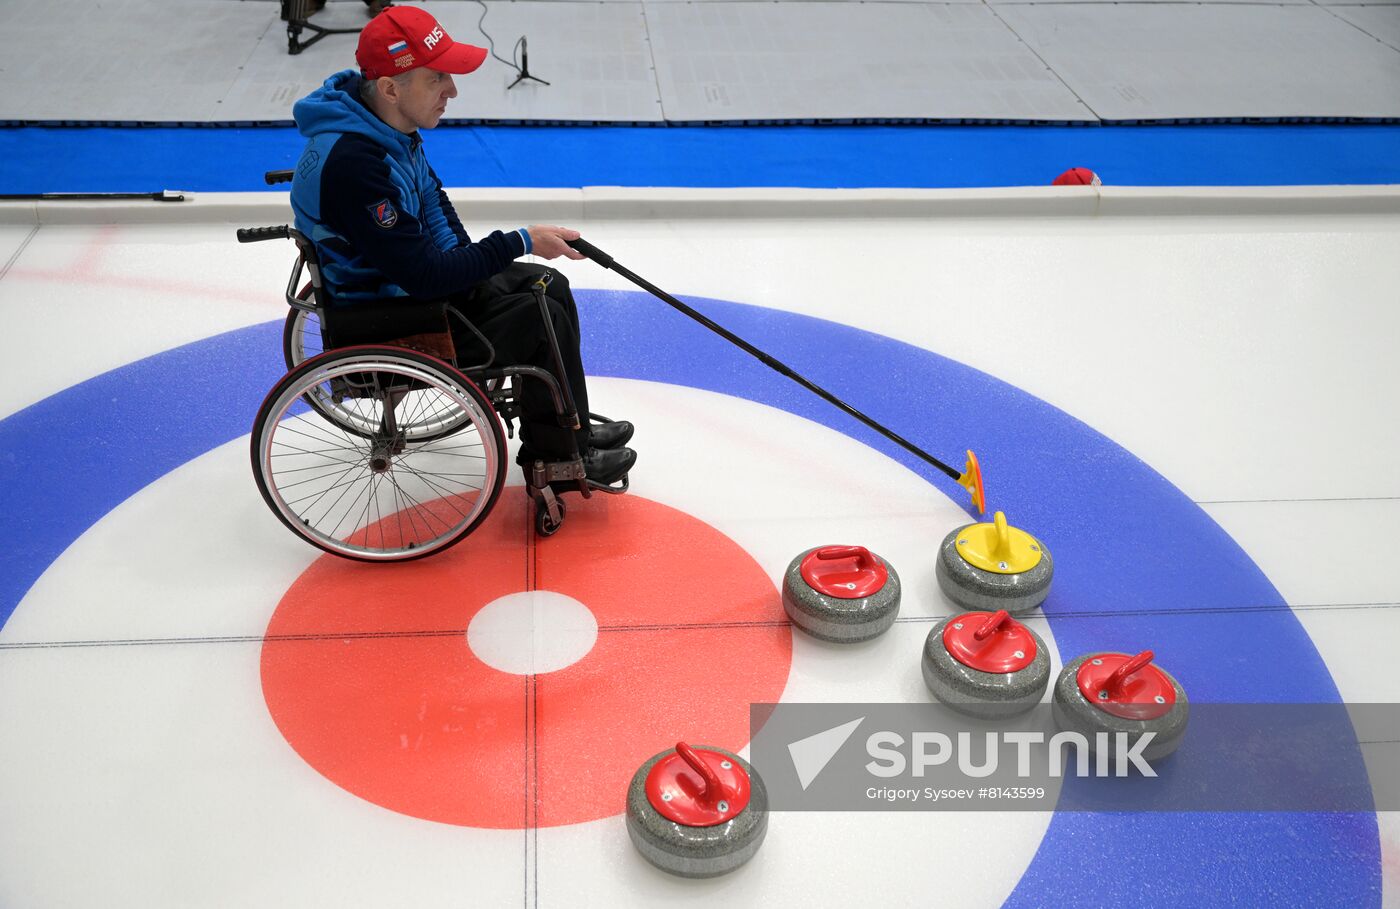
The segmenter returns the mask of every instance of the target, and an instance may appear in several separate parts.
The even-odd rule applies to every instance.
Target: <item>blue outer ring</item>
[[[1187,497],[1136,457],[1067,414],[995,378],[903,342],[811,317],[714,300],[695,300],[696,305],[743,337],[768,340],[771,353],[958,466],[963,446],[979,452],[993,504],[1046,541],[1057,555],[1057,581],[1044,607],[1062,654],[1153,648],[1196,701],[1335,704],[1339,695],[1325,665],[1291,610],[1231,612],[1230,608],[1286,605],[1276,590],[1230,537]],[[0,626],[31,585],[63,550],[120,502],[179,465],[245,433],[262,397],[281,375],[278,321],[237,330],[143,359],[64,390],[0,422],[0,446],[9,475],[0,527],[11,548],[0,570]],[[1107,814],[1058,812],[1007,905],[1032,906],[1070,899],[1105,905],[1159,904],[1380,905],[1380,839],[1375,814]],[[692,386],[765,403],[828,426],[886,453],[927,478],[961,504],[967,493],[865,427],[639,292],[580,291],[588,341],[584,354],[592,373]],[[1365,780],[1359,755],[1335,773]],[[1056,619],[1059,612],[1087,609],[1108,614]],[[1115,569],[1101,570],[1100,554],[1117,553]],[[723,445],[696,427],[696,445]]]

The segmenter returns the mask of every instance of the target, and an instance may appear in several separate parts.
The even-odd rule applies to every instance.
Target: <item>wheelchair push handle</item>
[[[237,238],[240,243],[248,243],[274,239],[288,239],[291,235],[291,231],[288,225],[278,226],[237,229]]]
[[[276,170],[265,172],[264,177],[266,185],[273,185],[281,183],[291,182],[293,178],[293,171],[289,169],[284,170]]]
[[[574,240],[566,241],[567,246],[582,254],[604,268],[611,269],[615,261],[613,257],[580,237]]]

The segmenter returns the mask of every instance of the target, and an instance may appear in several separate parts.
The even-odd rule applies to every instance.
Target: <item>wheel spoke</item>
[[[337,480],[328,487],[318,493],[313,492],[299,499],[286,502],[290,506],[294,506],[311,499],[305,510],[308,513],[328,495],[332,492],[343,487],[348,488],[361,481],[360,475],[346,482],[341,482],[342,479],[354,471],[356,467],[351,467],[344,471]],[[327,510],[325,514],[330,512],[345,494],[343,490],[340,495]],[[361,467],[361,475],[367,468],[367,461]]]
[[[445,503],[465,519],[468,515],[457,508],[453,501],[461,496],[460,492],[454,492],[443,486],[434,483],[425,475],[409,470],[429,489],[442,493],[436,501]],[[477,487],[468,487],[474,489]]]
[[[409,503],[413,512],[421,516],[426,524],[430,524],[435,520],[445,528],[450,527],[447,523],[433,513],[431,509],[410,494],[399,485],[396,479],[391,477],[390,481]]]

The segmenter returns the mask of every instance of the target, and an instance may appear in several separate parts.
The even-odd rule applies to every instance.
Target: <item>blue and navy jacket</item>
[[[331,76],[323,86],[295,104],[293,114],[300,132],[309,139],[295,170],[291,195],[297,229],[315,242],[325,281],[337,303],[400,297],[436,299],[465,290],[499,272],[530,249],[528,231],[495,232],[472,243],[428,162],[418,133],[405,134],[384,123],[359,98],[360,73],[350,69]]]

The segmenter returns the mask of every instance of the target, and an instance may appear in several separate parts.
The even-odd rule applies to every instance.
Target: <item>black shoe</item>
[[[628,447],[618,449],[591,449],[584,455],[583,460],[586,476],[591,481],[606,485],[611,485],[626,476],[636,460],[636,452]]]
[[[592,424],[589,429],[588,448],[608,450],[620,448],[632,438],[634,431],[634,425],[627,421],[616,421],[604,423]]]

